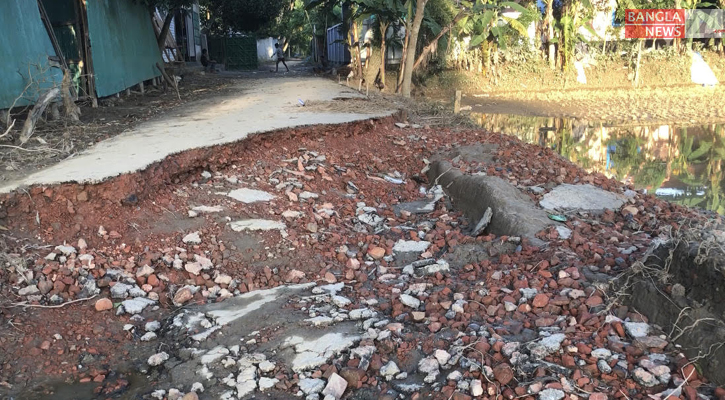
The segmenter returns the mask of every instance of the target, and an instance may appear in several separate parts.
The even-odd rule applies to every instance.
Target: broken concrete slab
[[[287,298],[291,295],[313,287],[315,283],[281,286],[271,289],[253,291],[228,299],[224,302],[211,307],[211,310],[207,311],[206,315],[215,320],[216,324],[223,326],[231,323],[244,317],[254,311],[258,310],[264,305],[279,299]]]
[[[322,379],[314,378],[304,378],[299,381],[298,385],[301,391],[306,395],[314,394],[322,392],[325,387],[325,383]]]
[[[393,252],[410,252],[421,253],[428,249],[431,243],[427,241],[401,240],[403,239],[397,241],[393,247]]]
[[[479,222],[490,207],[493,215],[487,230],[492,233],[500,235],[526,237],[531,243],[540,244],[544,243],[535,237],[536,233],[553,224],[545,212],[537,207],[528,196],[509,183],[497,177],[477,175],[466,175],[446,161],[433,161],[430,165],[427,175],[429,181],[439,183],[450,197],[454,205],[464,213],[466,217],[475,223]]]
[[[249,219],[236,221],[230,223],[230,228],[236,232],[247,231],[254,231],[281,230],[281,231],[286,229],[286,225],[283,222],[261,219]]]
[[[197,213],[215,213],[223,211],[223,207],[219,206],[212,206],[200,205],[202,206],[197,206],[192,208],[191,210]]]
[[[183,243],[188,244],[199,244],[201,243],[200,232],[196,231],[198,232],[193,232],[186,235],[182,240]]]
[[[575,209],[593,211],[615,210],[620,208],[627,200],[625,196],[598,188],[590,184],[579,185],[561,184],[545,194],[540,202],[541,207],[548,210],[566,210]]]
[[[132,315],[137,314],[143,311],[147,306],[152,305],[156,303],[155,301],[147,298],[141,297],[136,297],[136,298],[128,300],[123,301],[122,304],[123,310],[127,313]]]
[[[354,335],[349,335],[339,332],[330,332],[312,340],[305,340],[303,339],[300,341],[295,337],[290,338],[290,342],[298,342],[295,346],[295,351],[298,353],[302,353],[310,351],[321,354],[329,353],[334,354],[338,354],[343,351],[348,349],[361,339],[360,336]]]
[[[444,154],[445,159],[450,160],[461,160],[465,162],[493,163],[495,161],[494,156],[499,147],[497,144],[485,143],[476,143],[470,145],[458,146]]]
[[[401,203],[394,205],[393,209],[396,215],[400,216],[402,212],[407,212],[413,214],[426,214],[435,211],[435,205],[440,199],[444,197],[444,190],[439,186],[433,186],[428,192],[428,197],[424,199]]]
[[[334,356],[351,347],[356,343],[360,341],[361,337],[357,335],[350,335],[340,332],[330,332],[309,341],[295,336],[287,338],[286,342],[290,344],[294,343],[294,349],[297,354],[292,362],[292,369],[296,372],[300,372],[311,369],[316,368],[325,363]]]
[[[487,207],[486,211],[471,233],[472,236],[476,237],[480,235],[488,226],[493,216],[492,208]]]
[[[259,190],[252,189],[246,188],[241,188],[230,191],[227,196],[246,204],[249,204],[257,202],[266,202],[271,200],[275,198],[275,196],[269,193]]]

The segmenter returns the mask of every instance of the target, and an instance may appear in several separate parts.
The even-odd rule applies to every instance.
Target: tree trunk
[[[160,32],[157,38],[157,44],[161,52],[163,53],[166,47],[165,42],[170,29],[170,27],[176,8],[174,8],[169,10],[165,18]]]
[[[413,70],[417,69],[424,59],[431,51],[432,49],[439,40],[452,29],[452,27],[466,15],[464,11],[460,11],[454,18],[450,24],[442,28],[438,35],[427,45],[423,49],[421,53],[416,60],[414,65]]]
[[[635,69],[635,72],[633,82],[633,86],[638,88],[640,73],[641,58],[643,45],[644,40],[639,38],[638,43],[638,51]]]
[[[676,50],[678,53],[681,52],[681,38],[674,38],[673,41],[673,46],[674,44]],[[675,0],[675,9],[681,9],[681,0]]]
[[[382,58],[377,55],[376,51],[380,51],[382,48],[378,47],[373,48],[371,43],[370,51],[371,56],[366,59],[366,64],[363,77],[365,81],[365,87],[376,87],[375,84],[380,75],[382,68],[381,62]]]
[[[381,90],[385,88],[386,60],[386,37],[388,28],[391,23],[382,23],[382,21],[380,25],[381,35],[381,61],[380,72]]]
[[[72,86],[71,71],[66,68],[63,69],[62,90],[62,96],[65,116],[70,119],[74,121],[78,121],[80,116],[81,112],[80,108],[76,105],[72,96],[71,88]]]
[[[373,55],[373,50],[372,43],[367,47],[366,52],[366,64],[364,70],[365,74],[369,74],[369,66],[370,66]]]
[[[402,52],[397,82],[396,89],[396,93],[400,93],[402,89],[402,86],[405,68],[405,64],[407,53],[407,49],[409,41],[410,27],[410,19],[407,20],[405,26],[405,35]]]
[[[405,65],[404,76],[402,86],[402,93],[404,97],[410,97],[411,93],[412,77],[418,38],[420,28],[424,15],[424,11],[428,0],[417,0],[415,17],[412,24]]]
[[[482,42],[481,46],[481,50],[483,59],[483,65],[485,73],[484,75],[490,75],[491,65],[491,60],[490,51],[491,45],[487,39]]]
[[[551,69],[556,69],[556,49],[555,45],[553,41],[554,33],[553,0],[548,0],[547,5],[546,14],[546,18],[548,38],[547,39],[549,51],[548,57],[549,61],[549,65]]]
[[[356,70],[356,74],[359,78],[363,76],[362,68],[362,64],[360,47],[360,43],[358,27],[358,22],[355,20],[353,20],[352,25],[352,31],[353,41],[352,45],[354,46],[354,53],[357,60],[355,66]]]

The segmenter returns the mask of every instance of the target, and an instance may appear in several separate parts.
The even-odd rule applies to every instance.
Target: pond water
[[[487,130],[513,135],[526,142],[548,147],[590,172],[600,172],[607,176],[635,186],[675,203],[714,211],[725,215],[725,187],[723,165],[725,158],[725,123],[711,124],[650,124],[613,125],[602,122],[590,122],[566,118],[521,116],[517,115],[471,113],[472,119]]]

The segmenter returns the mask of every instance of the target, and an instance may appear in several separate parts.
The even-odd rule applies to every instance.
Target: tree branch
[[[15,123],[15,120],[13,119],[7,128],[5,132],[1,135],[0,134],[0,138],[2,138],[8,135],[13,127]]]
[[[465,10],[461,10],[447,26],[441,29],[439,33],[429,44],[425,46],[416,60],[414,65],[413,70],[417,69],[430,52],[437,42],[447,33],[465,16],[467,12]]]

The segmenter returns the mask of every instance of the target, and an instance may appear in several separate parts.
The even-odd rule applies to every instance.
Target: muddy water
[[[0,398],[10,400],[93,400],[101,398],[105,399],[126,400],[133,400],[140,399],[152,389],[151,383],[147,377],[141,374],[133,372],[125,375],[119,380],[110,379],[105,385],[92,382],[86,383],[55,381],[50,381],[39,385],[29,391],[25,391],[15,396],[9,396],[5,398]]]
[[[470,115],[479,125],[488,130],[514,135],[526,142],[551,148],[561,155],[591,172],[600,172],[611,178],[615,178],[675,203],[701,208],[725,214],[725,187],[723,166],[725,158],[725,122],[705,125],[694,123],[641,125],[637,124],[617,125],[564,118],[526,116],[503,114],[483,114],[474,112]]]

